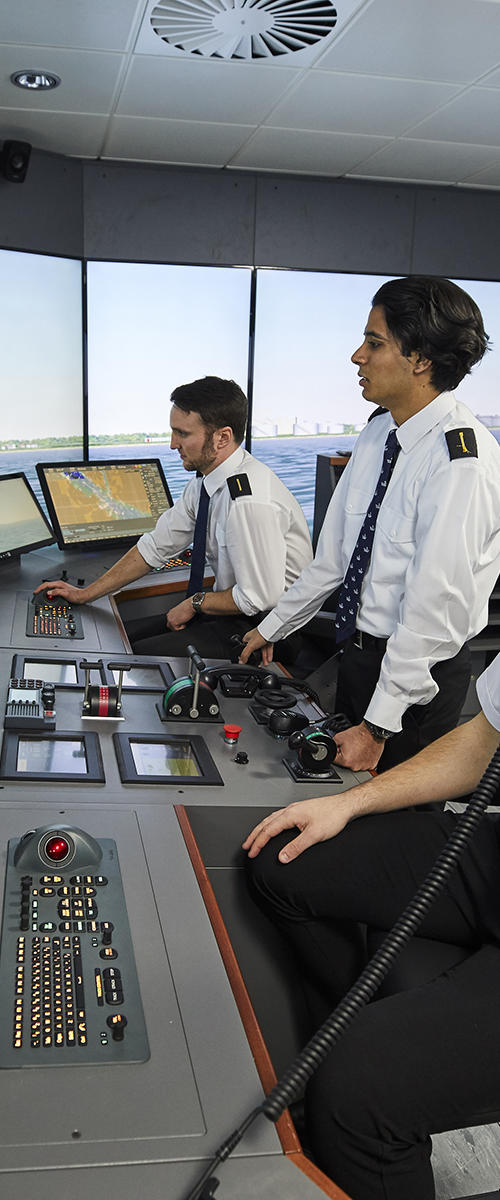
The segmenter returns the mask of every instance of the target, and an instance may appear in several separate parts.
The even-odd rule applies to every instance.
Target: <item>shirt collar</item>
[[[245,458],[245,451],[241,445],[226,459],[216,468],[203,478],[206,491],[210,497],[225,484],[226,480],[231,476],[237,473]]]
[[[453,392],[446,392],[441,394],[397,428],[397,434],[398,440],[404,453],[410,452],[416,444],[451,412],[456,405],[456,398]]]

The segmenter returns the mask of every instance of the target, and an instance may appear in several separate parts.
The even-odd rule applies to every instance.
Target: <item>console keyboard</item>
[[[59,599],[49,600],[45,598],[35,598],[28,603],[26,630],[26,635],[41,638],[58,638],[71,640],[84,638],[81,615],[66,601]]]
[[[95,870],[67,874],[18,870],[12,861],[16,843],[9,843],[0,956],[0,1067],[103,1064],[111,1062],[142,1062],[150,1055],[115,844],[108,840],[102,844],[107,876]]]

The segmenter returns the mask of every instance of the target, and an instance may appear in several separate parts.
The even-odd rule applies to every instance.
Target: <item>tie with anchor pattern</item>
[[[370,561],[378,515],[391,475],[401,448],[394,428],[389,434],[385,443],[382,467],[375,491],[364,520],[339,594],[336,613],[336,642],[340,643],[354,634],[363,580]]]

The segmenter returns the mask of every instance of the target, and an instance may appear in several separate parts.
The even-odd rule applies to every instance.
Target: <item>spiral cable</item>
[[[500,784],[500,745],[496,751],[473,795],[433,866],[413,897],[353,986],[300,1053],[265,1099],[261,1107],[263,1114],[275,1122],[293,1100],[300,1096],[306,1083],[351,1023],[357,1014],[369,1001],[378,989],[401,951],[419,926],[450,876],[463,852],[476,830],[488,806],[493,803]]]
[[[212,1184],[214,1167],[225,1160],[236,1147],[249,1127],[260,1113],[275,1123],[292,1102],[301,1096],[307,1082],[324,1060],[358,1014],[377,991],[403,948],[414,934],[443,888],[480,823],[488,806],[493,804],[500,787],[500,745],[495,752],[467,806],[459,818],[440,854],[403,912],[350,990],[295,1059],[259,1107],[252,1110],[238,1128],[232,1133],[215,1153],[207,1169],[185,1200],[206,1200],[213,1195],[213,1190],[203,1192],[204,1184]]]

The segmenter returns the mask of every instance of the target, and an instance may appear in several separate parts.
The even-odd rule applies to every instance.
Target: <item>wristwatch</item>
[[[194,593],[191,597],[192,606],[195,613],[197,613],[201,610],[206,593],[205,591]]]
[[[384,742],[394,736],[395,731],[391,731],[376,725],[364,718],[364,724],[374,739],[380,742]]]

